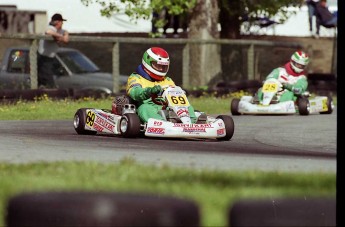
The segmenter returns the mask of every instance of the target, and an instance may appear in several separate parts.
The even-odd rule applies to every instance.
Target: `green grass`
[[[299,197],[303,198],[320,197],[327,197],[336,198],[336,173],[293,173],[250,171],[246,172],[200,170],[194,169],[175,168],[167,165],[159,166],[141,165],[130,159],[123,159],[120,163],[106,164],[91,162],[63,162],[49,163],[15,164],[0,163],[0,226],[4,226],[7,201],[10,197],[22,192],[55,190],[69,190],[151,193],[192,199],[200,206],[202,226],[227,226],[227,214],[229,206],[239,199],[252,198],[278,198]],[[91,98],[76,101],[67,99],[55,101],[44,95],[33,102],[19,101],[13,104],[0,104],[0,120],[63,120],[72,119],[77,109],[83,107],[89,107],[110,109],[112,98],[96,100]],[[201,98],[188,98],[194,108],[210,114],[228,114],[231,98],[243,95],[243,93],[238,93],[218,99],[208,95]]]
[[[315,173],[302,174],[298,173],[260,172],[206,171],[194,169],[174,168],[166,165],[162,166],[147,166],[136,163],[130,159],[124,159],[118,164],[105,164],[90,162],[68,162],[21,164],[0,164],[1,189],[0,194],[0,213],[5,214],[5,205],[10,197],[22,192],[55,191],[95,191],[118,192],[150,193],[194,200],[200,208],[202,226],[226,226],[229,206],[239,199],[258,198],[267,198],[272,199],[294,197],[306,198],[319,197],[335,198],[336,192],[336,179],[335,174]],[[3,214],[0,218],[0,226],[4,226]]]
[[[72,119],[77,109],[84,107],[90,107],[104,109],[111,109],[111,103],[113,99],[112,97],[103,99],[98,99],[88,98],[77,100],[66,99],[60,100],[53,100],[47,96],[43,96],[34,101],[26,101],[20,100],[15,103],[9,104],[0,104],[0,120],[57,120]],[[217,98],[212,96],[208,96],[201,99],[190,97],[189,100],[192,104],[194,108],[209,114],[223,114],[230,113],[230,104],[231,98],[229,97]]]
[[[113,97],[101,99],[86,98],[77,100],[66,99],[60,100],[53,100],[46,96],[42,96],[33,101],[28,101],[20,100],[11,104],[0,104],[0,120],[63,120],[72,119],[77,109],[84,107],[90,107],[104,109],[111,109],[111,104]],[[241,91],[218,98],[212,95],[205,95],[200,98],[193,97],[189,97],[189,102],[193,105],[194,109],[205,112],[207,114],[230,114],[230,104],[233,97],[239,98],[244,95],[249,95],[248,93]],[[337,98],[333,96],[333,101],[336,106]]]

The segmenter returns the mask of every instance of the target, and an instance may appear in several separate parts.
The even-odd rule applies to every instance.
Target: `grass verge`
[[[4,226],[4,218],[7,201],[10,197],[22,192],[57,191],[95,191],[118,192],[148,193],[173,196],[180,198],[192,199],[200,206],[201,226],[227,226],[227,213],[230,206],[237,200],[247,198],[269,198],[273,200],[277,198],[296,198],[306,199],[314,197],[321,197],[334,198],[336,194],[336,179],[335,174],[319,173],[310,173],[306,174],[270,172],[259,172],[255,171],[245,172],[198,170],[171,167],[166,165],[162,166],[151,166],[141,165],[130,159],[124,159],[118,164],[105,164],[90,162],[68,162],[21,164],[0,164],[1,189],[0,194],[0,226]]]
[[[84,107],[89,107],[103,109],[111,109],[111,104],[113,97],[101,99],[87,98],[76,100],[67,99],[59,100],[54,100],[46,96],[43,96],[34,101],[28,101],[20,100],[15,103],[9,104],[4,104],[0,105],[0,120],[63,120],[72,119],[77,109]],[[211,96],[201,98],[189,98],[194,108],[207,113],[208,114],[223,114],[230,113],[230,104],[231,98],[229,97],[218,98]]]

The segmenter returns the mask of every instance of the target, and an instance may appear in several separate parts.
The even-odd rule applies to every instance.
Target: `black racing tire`
[[[74,121],[73,123],[75,131],[79,134],[84,135],[93,135],[97,134],[97,131],[95,131],[85,130],[85,126],[87,117],[86,110],[89,108],[81,108],[79,109],[78,109],[74,116]]]
[[[305,116],[310,114],[310,104],[308,98],[303,97],[299,97],[301,98],[298,98],[297,102],[298,110],[300,115],[305,115]]]
[[[230,109],[230,110],[233,116],[234,115],[240,115],[242,114],[238,111],[240,99],[237,98],[233,98],[231,102]]]
[[[320,114],[331,114],[333,111],[333,100],[331,96],[328,96],[327,99],[327,106],[328,110],[324,112],[320,112]]]
[[[200,226],[200,215],[199,208],[195,202],[191,200],[158,195],[108,192],[63,192],[38,192],[20,194],[13,197],[7,202],[6,227],[21,226],[32,226],[41,227],[52,226],[57,227],[76,226],[101,227],[120,226]]]
[[[228,226],[236,227],[241,226],[263,226],[267,227],[280,226],[318,226],[322,225],[327,226],[336,226],[336,199],[332,198],[297,198],[285,198],[263,199],[244,199],[237,201],[229,206],[228,211]]]
[[[226,135],[225,137],[217,138],[219,140],[224,141],[228,141],[233,137],[235,126],[234,127],[234,122],[231,116],[227,115],[221,115],[217,116],[217,119],[222,119],[224,122],[226,131]]]
[[[127,113],[123,115],[120,121],[120,126],[119,124],[121,135],[126,138],[132,138],[137,137],[140,135],[140,131],[141,123],[138,115],[134,113]]]

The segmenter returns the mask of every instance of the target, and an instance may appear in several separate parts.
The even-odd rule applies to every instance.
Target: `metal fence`
[[[189,49],[191,45],[202,45],[215,44],[220,46],[221,63],[222,73],[215,78],[206,85],[220,81],[255,80],[261,80],[274,68],[286,62],[290,57],[292,52],[303,47],[300,43],[251,40],[242,40],[216,39],[212,40],[190,39],[178,39],[123,37],[78,36],[71,36],[69,46],[80,50],[84,53],[104,70],[112,73],[114,79],[113,88],[114,93],[119,92],[119,78],[120,74],[129,75],[141,62],[142,55],[148,47],[158,45],[166,48],[169,53],[172,60],[169,72],[174,78],[175,83],[184,87],[189,87],[190,59],[197,56],[190,56]],[[30,46],[30,63],[31,89],[37,89],[37,45],[39,39],[52,39],[43,35],[21,34],[0,34],[0,51],[3,52],[5,48],[11,45],[22,45]]]

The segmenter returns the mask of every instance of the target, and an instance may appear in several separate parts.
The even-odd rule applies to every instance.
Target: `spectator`
[[[172,26],[173,28],[173,37],[176,38],[179,36],[178,33],[178,29],[180,24],[179,23],[179,16],[177,15],[173,15],[169,14],[167,9],[166,8],[165,15],[165,20],[167,21],[164,27],[163,28],[163,35],[165,38],[167,33],[166,33],[168,28]]]
[[[316,5],[318,4],[319,0],[306,0],[306,4],[308,8],[308,12],[309,28],[311,36],[314,36],[313,29],[313,17],[316,16]]]
[[[54,14],[52,17],[48,27],[45,31],[45,34],[51,36],[54,40],[47,40],[43,39],[39,40],[37,65],[38,67],[38,83],[39,87],[54,88],[55,84],[53,75],[55,74],[56,69],[54,69],[54,65],[55,57],[57,51],[60,46],[69,42],[69,34],[66,30],[62,29],[63,21],[66,21],[61,14]]]
[[[162,37],[167,37],[167,29],[171,27],[172,25],[173,29],[173,37],[175,38],[179,36],[178,31],[180,25],[179,16],[180,15],[172,15],[168,13],[168,10],[165,6],[162,11],[158,13],[157,12],[153,12],[152,17],[152,28],[151,32],[154,34],[158,33],[158,29],[156,26],[156,22],[159,20],[164,20],[165,24],[163,27],[163,32]]]
[[[320,37],[319,36],[319,32],[321,24],[322,25],[328,28],[337,26],[337,16],[336,12],[334,15],[332,12],[330,12],[327,6],[327,1],[325,0],[319,0],[321,1],[317,4],[316,9],[317,25],[316,38]]]

